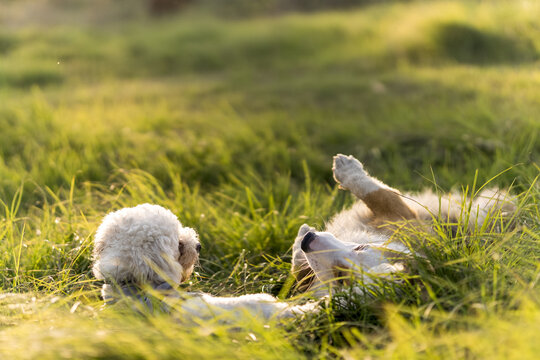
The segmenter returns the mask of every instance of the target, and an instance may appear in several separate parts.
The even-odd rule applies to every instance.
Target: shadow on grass
[[[514,63],[521,63],[533,61],[539,57],[532,41],[525,37],[513,36],[482,30],[468,24],[456,22],[436,24],[431,34],[431,39],[434,45],[435,55],[461,63],[480,65],[490,65]],[[412,49],[411,54],[413,58],[421,56],[422,48]]]

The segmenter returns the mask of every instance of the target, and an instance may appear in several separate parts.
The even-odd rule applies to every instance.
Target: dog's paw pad
[[[341,188],[348,189],[353,182],[357,181],[358,177],[363,177],[368,175],[363,168],[363,164],[351,155],[349,156],[339,154],[334,156],[333,165],[333,171],[335,180],[339,183]]]

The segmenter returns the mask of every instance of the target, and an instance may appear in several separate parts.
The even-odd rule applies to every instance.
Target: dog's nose
[[[302,240],[301,245],[301,249],[305,252],[307,253],[308,252],[312,250],[309,247],[310,243],[315,239],[315,234],[312,232],[307,232]]]
[[[200,243],[199,242],[196,246],[196,250],[199,255],[200,252],[202,247]]]

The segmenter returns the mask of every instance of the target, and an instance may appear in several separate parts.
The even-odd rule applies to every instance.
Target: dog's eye
[[[336,283],[340,285],[341,286],[349,285],[350,281],[349,274],[346,272],[342,270],[335,270],[334,273]]]
[[[369,247],[369,245],[367,244],[362,244],[358,246],[353,249],[355,251],[364,251],[368,249]]]
[[[179,243],[178,247],[180,254],[182,254],[184,250],[184,245],[183,243]]]

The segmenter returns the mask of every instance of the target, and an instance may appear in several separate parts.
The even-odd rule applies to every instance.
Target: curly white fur
[[[189,278],[198,259],[197,247],[199,243],[197,234],[193,229],[183,226],[172,212],[158,205],[144,204],[131,208],[125,208],[109,214],[105,217],[98,229],[94,241],[94,248],[93,255],[94,259],[93,272],[97,279],[101,279],[115,284],[134,283],[142,284],[146,283],[155,284],[166,282],[178,284]]]

